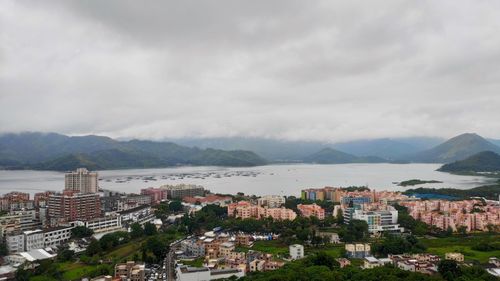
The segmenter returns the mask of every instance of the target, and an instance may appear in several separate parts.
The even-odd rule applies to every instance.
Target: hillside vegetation
[[[460,173],[462,174],[467,173],[490,172],[500,172],[500,155],[494,152],[490,151],[484,151],[469,157],[463,160],[458,161],[444,165],[437,170],[441,171],[455,173]]]
[[[97,136],[90,136],[72,137],[56,134],[25,133],[21,134],[8,134],[0,136],[0,167],[11,169],[66,170],[70,170],[80,167],[86,167],[94,170],[132,168],[148,168],[181,165],[247,166],[253,166],[267,164],[265,160],[253,152],[241,150],[228,151],[215,149],[202,149],[195,147],[188,147],[169,142],[158,142],[137,140],[125,141],[118,141],[107,137]]]

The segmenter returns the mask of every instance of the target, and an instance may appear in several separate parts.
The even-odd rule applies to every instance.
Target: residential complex
[[[296,218],[297,214],[293,210],[282,207],[280,208],[270,208],[258,206],[246,201],[242,201],[234,203],[228,205],[228,216],[233,216],[239,218],[245,219],[250,218],[257,218],[257,219],[270,217],[276,220],[292,220]]]
[[[185,197],[204,196],[205,194],[205,190],[202,186],[196,185],[178,184],[180,185],[164,185],[159,188],[166,191],[166,197],[169,199],[181,199]]]
[[[51,225],[56,226],[62,223],[79,220],[84,221],[90,220],[101,216],[101,212],[99,195],[95,193],[80,193],[70,190],[62,191],[64,192],[49,195],[48,214]]]
[[[0,197],[0,211],[10,211],[27,209],[31,209],[34,207],[34,203],[31,199],[30,201],[30,196],[28,193],[18,192],[10,192],[1,196]]]
[[[83,193],[96,193],[98,190],[98,174],[95,172],[91,172],[84,168],[79,168],[75,171],[69,172],[65,174],[65,190],[69,190],[78,192]]]
[[[466,231],[486,231],[489,227],[498,228],[500,225],[500,205],[495,202],[485,202],[481,200],[467,200],[457,201],[435,200],[426,200],[424,201],[414,201],[402,202],[401,204],[409,209],[410,215],[416,219],[441,229],[445,230],[449,228],[455,231],[460,227],[465,227]]]
[[[303,217],[316,217],[322,221],[325,217],[325,210],[316,204],[305,205],[300,203],[297,207]]]

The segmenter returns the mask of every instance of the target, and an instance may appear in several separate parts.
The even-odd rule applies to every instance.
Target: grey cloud
[[[106,134],[115,137],[161,139],[167,137],[200,136],[260,136],[274,138],[314,140],[346,140],[360,138],[424,135],[448,137],[467,131],[475,131],[489,137],[498,137],[500,114],[498,92],[500,41],[497,35],[500,28],[499,5],[497,1],[284,1],[150,1],[143,3],[132,1],[61,1],[46,2],[5,1],[0,4],[0,131],[53,131],[71,134]]]

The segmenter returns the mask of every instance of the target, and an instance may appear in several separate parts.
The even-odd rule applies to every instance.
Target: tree
[[[72,261],[74,257],[75,252],[71,250],[67,249],[69,248],[65,248],[61,250],[60,250],[57,256],[57,259],[62,262],[68,261]]]
[[[146,222],[144,225],[144,234],[148,236],[151,236],[156,234],[157,232],[156,226],[153,224],[149,222]]]
[[[72,229],[71,228],[72,237],[77,238],[83,238],[92,236],[94,233],[94,231],[84,226],[77,226]]]
[[[0,256],[4,256],[8,255],[8,250],[7,246],[4,242],[0,240]]]
[[[100,244],[100,242],[94,239],[93,238],[87,247],[86,251],[86,255],[87,255],[90,257],[100,253],[102,250]]]
[[[304,262],[307,264],[309,263],[316,266],[325,266],[331,269],[338,266],[338,264],[335,260],[333,256],[329,255],[325,252],[321,252],[317,253],[308,258],[308,261]]]
[[[460,235],[465,236],[467,235],[467,227],[465,226],[459,226],[457,229],[457,231]]]
[[[144,248],[155,256],[157,262],[158,261],[163,260],[168,252],[169,250],[169,241],[165,239],[161,238],[157,236],[153,236],[146,241],[145,246]]]
[[[344,218],[342,209],[339,209],[337,215],[337,223],[340,224],[344,224]]]
[[[175,212],[179,212],[183,210],[183,206],[181,202],[181,201],[176,200],[174,201],[173,201],[169,203],[169,207],[170,211]]]
[[[373,252],[383,256],[390,254],[417,253],[422,253],[426,248],[415,236],[411,235],[405,237],[393,235],[389,235],[381,242],[373,244]]]
[[[349,243],[357,241],[362,241],[366,240],[369,236],[368,228],[368,224],[365,221],[361,220],[351,220],[348,225],[344,225],[339,232],[339,236],[341,237],[344,242],[348,242]]]
[[[456,280],[456,278],[460,277],[462,273],[461,269],[456,261],[452,260],[442,260],[438,265],[438,271],[444,279],[448,280],[449,281]]]
[[[142,227],[139,223],[134,223],[131,225],[131,229],[130,236],[133,240],[134,239],[141,237],[144,235],[144,231]]]

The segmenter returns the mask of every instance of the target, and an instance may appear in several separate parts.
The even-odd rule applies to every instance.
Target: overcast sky
[[[0,132],[34,131],[55,132],[76,135],[92,133],[117,137],[152,139],[184,137],[258,136],[271,138],[338,141],[365,138],[411,136],[431,136],[450,137],[463,132],[476,132],[487,137],[500,138],[500,1],[289,1],[185,1],[7,1],[0,1]]]

